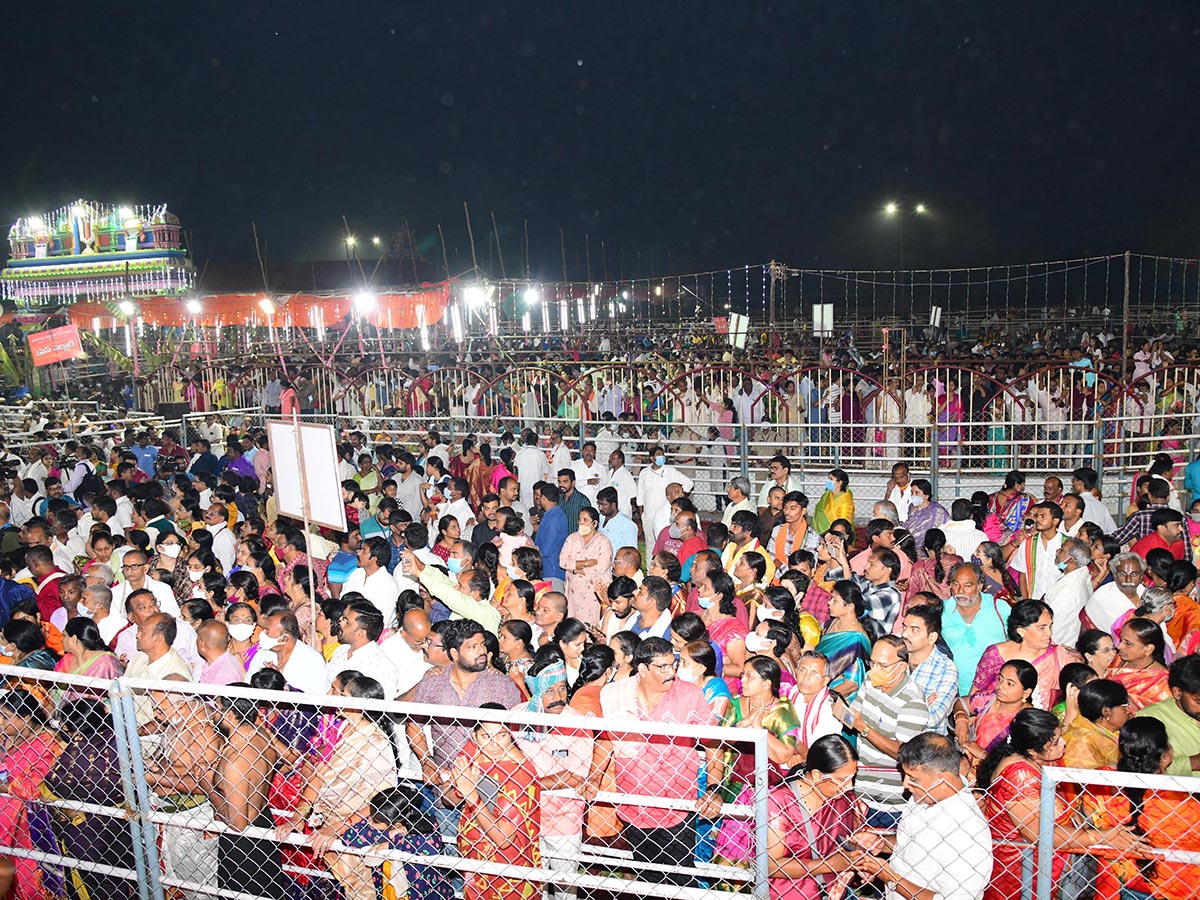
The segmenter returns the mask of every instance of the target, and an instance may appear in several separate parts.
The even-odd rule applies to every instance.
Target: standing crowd
[[[732,478],[719,514],[703,520],[665,445],[632,460],[622,448],[524,430],[502,454],[471,436],[452,444],[432,430],[408,448],[345,433],[338,465],[348,531],[305,530],[273,511],[271,450],[263,432],[232,433],[212,415],[192,436],[131,432],[105,443],[46,443],[0,457],[15,473],[0,497],[0,656],[18,670],[1,696],[0,843],[132,869],[132,849],[125,823],[39,803],[48,797],[111,806],[123,803],[117,740],[103,694],[36,679],[38,670],[151,682],[134,704],[149,783],[157,798],[163,871],[190,897],[218,887],[272,896],[450,898],[459,875],[412,859],[442,852],[489,864],[460,873],[466,898],[577,897],[571,876],[630,868],[642,880],[713,886],[754,862],[753,821],[728,805],[754,803],[753,735],[767,731],[770,895],[811,900],[847,890],[907,898],[1021,898],[1027,845],[1039,836],[1039,790],[1045,765],[1192,776],[1200,766],[1200,495],[1185,494],[1171,457],[1156,458],[1116,525],[1090,467],[1034,485],[1012,470],[994,492],[944,499],[897,461],[871,510],[856,505],[848,472],[831,468],[822,495],[810,504],[784,455],[771,458],[766,484]],[[1131,789],[1060,797],[1051,866],[1072,897],[1192,897],[1200,866],[1156,857],[1162,849],[1200,851],[1200,803],[1188,793]],[[135,886],[117,876],[14,856],[0,870],[14,898],[131,897]],[[292,704],[259,702],[228,690],[209,702],[178,687],[184,682],[290,692]],[[431,705],[431,718],[339,707],[339,698]],[[562,716],[562,727],[505,725],[490,713],[513,710]],[[726,740],[674,737],[676,725],[728,725]],[[611,730],[622,722],[661,727],[658,736]],[[531,867],[559,873],[545,888],[522,873]]]

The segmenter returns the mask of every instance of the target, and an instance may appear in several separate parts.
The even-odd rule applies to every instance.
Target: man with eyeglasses
[[[913,738],[899,748],[898,760],[903,786],[912,797],[903,808],[895,836],[863,833],[851,839],[864,850],[853,856],[854,868],[868,879],[877,878],[887,883],[886,900],[905,898],[948,897],[976,900],[982,897],[990,879],[993,863],[993,846],[989,827],[970,789],[961,778],[961,756],[951,739],[928,731]],[[879,854],[890,853],[886,862]]]
[[[113,605],[119,607],[125,604],[127,598],[136,591],[143,590],[149,591],[156,601],[161,611],[174,617],[179,617],[180,611],[178,603],[170,586],[149,576],[149,561],[146,553],[140,550],[131,550],[125,553],[120,567],[123,580],[113,588]]]
[[[146,587],[129,593],[123,602],[129,625],[118,633],[113,644],[115,655],[124,660],[132,661],[139,649],[137,642],[139,628],[152,617],[163,612],[155,596]],[[190,666],[193,681],[204,663],[196,647],[196,632],[190,624],[178,617],[173,617],[175,622],[175,634],[170,644],[173,649]]]
[[[667,724],[713,725],[713,712],[699,688],[676,677],[679,664],[669,640],[650,636],[640,643],[633,657],[634,676],[605,686],[600,695],[603,718]],[[581,790],[586,800],[594,798],[603,773],[612,761],[619,792],[653,796],[666,799],[695,801],[698,772],[697,741],[681,739],[651,741],[641,735],[630,735],[625,739],[612,737],[598,740],[588,781]],[[615,812],[625,824],[624,833],[636,861],[674,868],[691,866],[696,839],[696,814],[711,820],[720,813],[724,761],[718,747],[704,745],[709,786],[696,805],[695,811],[619,803]],[[645,871],[644,878],[683,887],[691,883],[690,876],[672,871]]]
[[[890,829],[895,827],[904,808],[902,777],[895,766],[901,745],[926,730],[929,720],[929,709],[923,691],[909,674],[908,651],[901,637],[888,634],[878,639],[872,649],[867,683],[862,685],[849,708],[835,698],[835,709],[849,730],[857,732],[860,767],[855,789],[868,808],[866,823],[869,827]]]

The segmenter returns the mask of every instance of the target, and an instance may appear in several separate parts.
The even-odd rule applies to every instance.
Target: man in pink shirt
[[[877,518],[869,521],[867,528],[868,546],[849,560],[851,570],[856,574],[865,575],[866,567],[873,553],[880,549],[890,549],[896,553],[900,561],[900,570],[898,581],[907,582],[911,572],[912,563],[906,554],[895,548],[894,523],[887,519]]]
[[[595,796],[601,774],[612,760],[619,792],[675,800],[695,801],[698,779],[697,740],[690,738],[609,731],[599,739],[587,785],[582,789],[586,799]],[[637,648],[633,661],[635,676],[604,686],[600,696],[603,718],[679,725],[714,725],[714,713],[698,687],[677,678],[678,665],[671,642],[660,638],[645,638]],[[626,825],[624,833],[636,861],[670,867],[691,867],[696,838],[696,814],[688,810],[620,803],[615,812]],[[708,789],[696,804],[696,812],[708,820],[719,816],[724,763],[717,747],[705,745]],[[645,871],[645,878],[684,887],[692,883],[690,875],[664,871]]]
[[[219,620],[211,619],[201,624],[196,633],[196,648],[203,661],[198,673],[198,683],[213,685],[226,685],[243,682],[245,678],[245,670],[240,659],[228,651],[230,637],[226,625]]]

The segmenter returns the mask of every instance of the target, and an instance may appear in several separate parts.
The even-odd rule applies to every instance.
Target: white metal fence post
[[[131,700],[132,694],[115,680],[108,693],[126,806],[130,812],[128,821],[140,900],[150,900],[150,881],[147,876],[144,833],[148,829],[153,833],[154,826],[139,815],[140,806],[133,778],[132,755],[128,739],[123,696]]]

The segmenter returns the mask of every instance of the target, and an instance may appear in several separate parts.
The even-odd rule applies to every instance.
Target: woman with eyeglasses
[[[805,762],[791,769],[783,784],[771,789],[768,798],[768,844],[770,896],[776,900],[815,900],[834,894],[842,873],[850,869],[850,857],[840,849],[841,845],[858,827],[854,806],[853,785],[858,765],[858,756],[853,746],[842,735],[828,735],[813,741]]]

